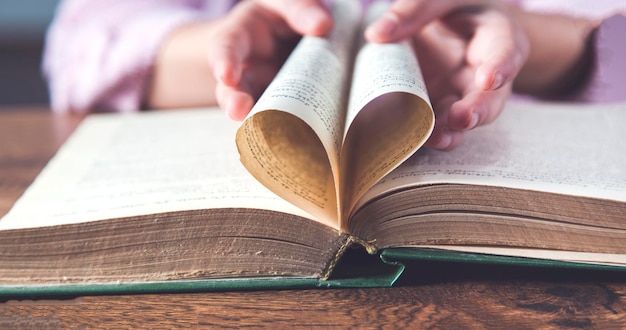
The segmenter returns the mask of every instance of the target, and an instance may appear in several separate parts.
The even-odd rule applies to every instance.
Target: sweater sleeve
[[[595,60],[594,67],[589,80],[579,96],[579,101],[590,102],[603,102],[626,101],[626,16],[619,14],[602,21],[595,33]]]
[[[232,4],[231,1],[171,0],[114,0],[102,1],[80,0],[66,0],[59,5],[55,18],[47,32],[42,68],[48,82],[52,109],[59,113],[73,112],[80,113],[91,111],[115,111],[128,112],[140,109],[147,85],[160,45],[168,33],[177,27],[197,20],[210,19],[225,13]]]

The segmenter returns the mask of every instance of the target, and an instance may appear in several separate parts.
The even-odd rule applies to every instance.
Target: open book
[[[471,131],[462,145],[447,153],[420,147],[431,132],[434,118],[421,82],[417,63],[407,45],[362,45],[357,56],[369,65],[352,64],[344,47],[350,39],[335,43],[330,39],[305,38],[244,123],[231,122],[219,109],[93,115],[86,118],[5,217],[0,220],[0,295],[227,289],[246,288],[391,285],[401,273],[403,259],[429,259],[617,269],[626,269],[626,153],[622,152],[626,133],[619,124],[626,122],[626,104],[585,106],[510,102],[496,123]],[[371,253],[382,265],[357,265],[344,274],[341,262],[355,250]],[[357,26],[358,16],[348,26]]]

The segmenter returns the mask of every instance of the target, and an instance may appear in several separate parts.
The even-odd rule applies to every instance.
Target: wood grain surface
[[[374,289],[295,290],[250,292],[226,292],[185,294],[77,297],[64,300],[12,300],[4,302],[0,309],[0,327],[6,329],[19,325],[30,328],[164,328],[204,326],[209,327],[254,327],[265,326],[274,328],[299,327],[348,328],[440,328],[445,329],[502,328],[525,329],[548,328],[600,329],[621,328],[626,324],[624,297],[626,291],[623,284],[587,283],[583,282],[562,284],[553,282],[521,281],[501,281],[495,282],[476,280]]]

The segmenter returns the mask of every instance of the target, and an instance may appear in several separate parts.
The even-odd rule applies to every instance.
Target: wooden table
[[[282,328],[288,327],[427,328],[568,328],[589,329],[626,328],[626,274],[497,266],[434,264],[423,264],[396,287],[373,289],[334,289],[245,292],[217,292],[156,295],[152,294],[47,298],[3,301],[0,305],[0,328],[77,328],[82,327],[131,328],[214,327],[264,326]],[[45,107],[38,110],[0,111],[0,216],[4,215],[45,164],[80,121],[80,117],[54,116]]]

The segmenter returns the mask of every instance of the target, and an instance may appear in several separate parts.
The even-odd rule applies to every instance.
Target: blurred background
[[[41,58],[46,29],[54,14],[58,0],[1,0],[0,5],[0,108],[5,108],[12,105],[40,105],[48,103],[48,92],[40,70]]]

